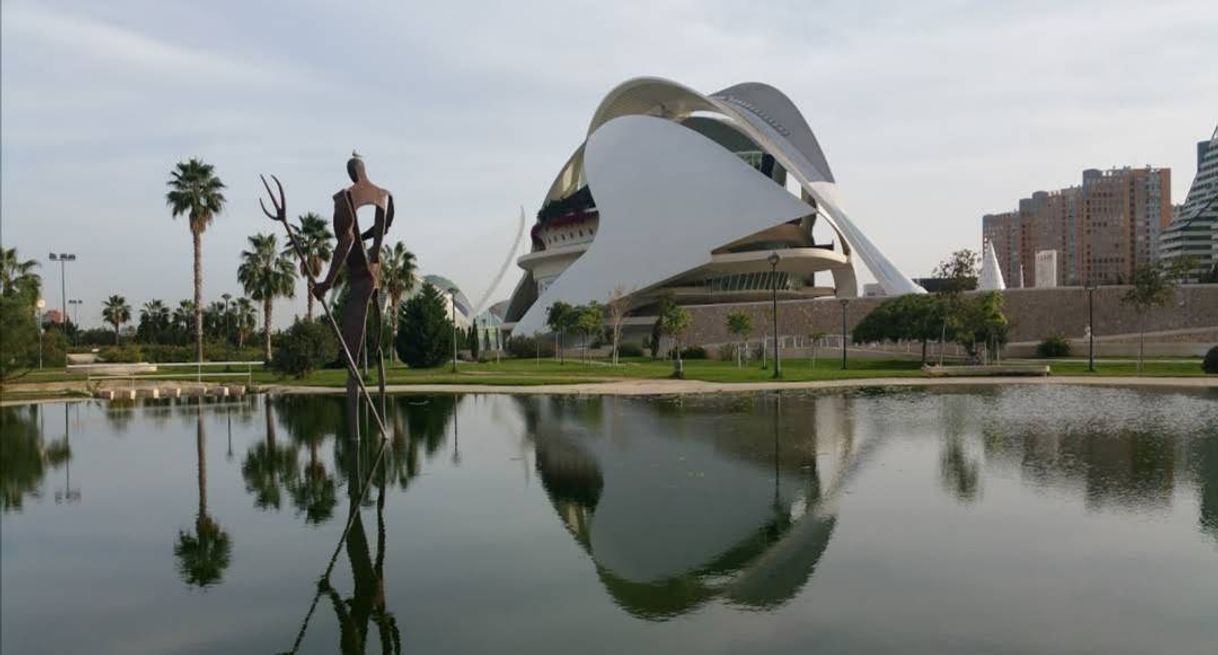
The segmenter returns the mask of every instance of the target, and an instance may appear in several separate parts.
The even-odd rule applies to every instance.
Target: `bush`
[[[1071,345],[1065,338],[1059,335],[1054,335],[1045,339],[1037,346],[1036,350],[1037,356],[1044,358],[1068,357],[1071,353]]]
[[[329,326],[319,321],[297,320],[293,325],[280,335],[278,345],[273,354],[270,364],[271,369],[282,375],[291,375],[297,378],[302,378],[333,360],[340,347]]]
[[[453,353],[452,326],[447,315],[446,306],[438,290],[431,284],[425,283],[419,292],[403,303],[399,317],[399,328],[394,345],[400,359],[412,368],[433,368],[449,360]]]
[[[1209,349],[1202,362],[1202,368],[1205,373],[1212,374],[1218,374],[1218,345]]]
[[[687,360],[703,360],[708,359],[708,354],[705,348],[700,346],[690,346],[681,350],[681,358]]]
[[[506,349],[510,357],[519,358],[553,357],[555,353],[554,343],[551,339],[538,337],[525,337],[511,337],[506,344]]]
[[[127,345],[123,346],[113,346],[105,347],[100,349],[98,355],[101,360],[106,363],[133,363],[145,361],[143,353],[140,347],[136,345]]]
[[[644,356],[644,350],[641,344],[634,343],[620,343],[618,347],[618,353],[619,357],[640,357]]]

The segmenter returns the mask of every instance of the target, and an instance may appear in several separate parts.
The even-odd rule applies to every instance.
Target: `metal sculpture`
[[[385,391],[382,306],[378,297],[374,343],[378,358],[378,378],[381,400],[379,412],[360,374],[358,359],[364,353],[368,304],[379,291],[379,258],[385,232],[393,222],[394,208],[392,194],[368,181],[363,161],[356,152],[347,163],[347,172],[354,184],[334,194],[333,230],[338,241],[326,278],[318,282],[308,273],[313,291],[339,341],[348,371],[347,388],[349,415],[354,416],[360,398],[365,399],[371,416],[384,438],[385,428],[383,419]],[[260,198],[260,207],[268,217],[283,224],[294,252],[303,260],[305,255],[287,218],[285,193],[278,178],[271,175],[279,194],[272,191],[264,176],[260,176],[275,211],[270,212]],[[334,316],[325,296],[341,274],[345,274],[344,279],[348,292],[340,322]],[[358,209],[368,205],[376,206],[374,225],[366,231],[360,231],[357,218]],[[366,249],[363,242],[372,238],[371,249]]]

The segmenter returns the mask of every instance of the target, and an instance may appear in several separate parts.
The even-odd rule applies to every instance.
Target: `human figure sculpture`
[[[379,259],[385,231],[392,225],[394,214],[393,196],[390,192],[375,185],[368,179],[362,158],[354,151],[347,163],[347,173],[354,184],[334,194],[333,229],[337,242],[326,278],[314,285],[314,295],[323,300],[345,265],[348,294],[340,321],[341,336],[355,362],[359,361],[365,346],[366,321],[369,303],[379,287]],[[360,230],[357,213],[360,208],[369,205],[376,206],[374,225],[365,231]],[[358,381],[353,370],[348,370],[347,397],[354,400],[358,394]],[[366,249],[363,242],[372,239],[371,247]],[[380,329],[376,331],[379,348]]]

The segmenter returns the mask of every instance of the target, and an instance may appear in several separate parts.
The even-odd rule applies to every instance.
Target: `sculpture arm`
[[[362,240],[373,239],[373,244],[368,254],[371,262],[379,262],[379,259],[385,233],[393,222],[394,210],[393,198],[391,194],[387,194],[388,197],[386,209],[383,213],[378,211],[374,225],[360,235]]]

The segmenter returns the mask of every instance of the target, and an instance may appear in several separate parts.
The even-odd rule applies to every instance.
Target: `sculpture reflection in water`
[[[352,433],[365,432],[373,425],[371,417],[361,412],[354,417],[363,425],[351,425],[342,399],[285,396],[276,398],[271,404],[281,423],[310,452],[303,474],[293,480],[304,488],[313,485],[311,492],[301,495],[314,501],[303,505],[317,510],[318,498],[325,498],[332,511],[333,483],[318,452],[326,439],[333,437],[333,460],[341,471],[348,498],[346,524],[331,558],[323,574],[290,653],[299,650],[318,604],[322,601],[332,609],[339,627],[339,644],[341,653],[364,653],[374,640],[382,653],[401,653],[402,636],[397,620],[386,604],[385,569],[387,532],[385,509],[389,491],[394,485],[405,491],[420,471],[420,450],[432,456],[444,445],[450,419],[455,423],[458,400],[455,396],[420,397],[400,396],[387,399],[386,416],[391,431],[388,441],[348,438]],[[346,597],[333,583],[330,576],[343,553],[351,570],[352,589]],[[376,521],[375,547],[369,539],[361,509],[374,505]],[[305,510],[306,521],[319,522],[327,519]]]
[[[193,533],[180,530],[174,549],[179,574],[183,581],[189,585],[206,588],[222,581],[224,572],[230,563],[232,546],[230,536],[208,512],[207,498],[206,436],[203,412],[203,401],[199,399],[196,411],[196,465],[198,489],[198,506]]]
[[[519,401],[535,445],[536,467],[548,495],[566,528],[594,562],[599,580],[618,605],[636,617],[662,621],[695,610],[715,598],[747,608],[774,608],[787,602],[810,580],[836,526],[836,499],[860,457],[873,450],[854,447],[848,398],[836,397],[785,404],[779,395],[742,398],[726,413],[721,402],[691,399],[658,405],[651,401],[611,398],[587,400],[525,399]]]

